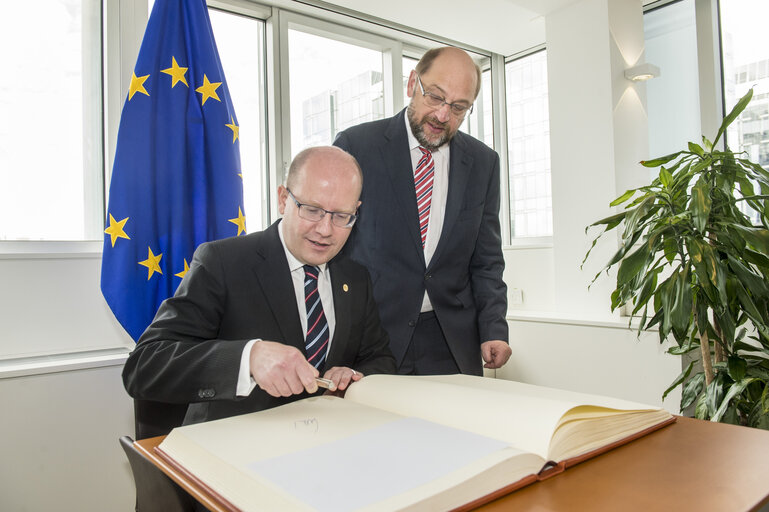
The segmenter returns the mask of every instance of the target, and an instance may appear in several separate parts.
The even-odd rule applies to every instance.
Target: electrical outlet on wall
[[[522,289],[518,288],[511,288],[509,291],[509,299],[510,305],[523,305],[523,294]]]

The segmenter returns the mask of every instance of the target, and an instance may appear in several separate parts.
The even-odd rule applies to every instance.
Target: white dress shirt
[[[449,143],[432,152],[434,167],[434,177],[432,197],[424,250],[425,263],[428,267],[441,235],[444,220],[448,191],[450,152]],[[420,144],[413,134],[406,114],[405,118],[412,166],[412,171],[416,169],[419,161],[423,155],[419,148]],[[427,293],[425,292],[420,312],[432,311],[433,309]]]
[[[307,316],[304,291],[305,272],[303,268],[304,264],[294,257],[286,247],[283,232],[283,222],[278,225],[279,236],[287,259],[292,278],[302,330],[306,337],[307,325]],[[325,316],[327,321],[329,334],[327,352],[330,348],[335,326],[335,316],[330,274],[327,264],[319,265],[318,289]],[[236,396],[248,396],[257,384],[250,373],[250,352],[253,344],[262,340],[254,339],[247,343],[242,353],[236,390]]]

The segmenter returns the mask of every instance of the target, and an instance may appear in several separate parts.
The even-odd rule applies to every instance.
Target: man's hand
[[[259,341],[252,346],[249,361],[251,374],[259,387],[274,397],[286,397],[306,391],[310,393],[316,392],[318,388],[315,379],[320,373],[311,365],[297,348],[279,343],[268,341]]]
[[[512,353],[512,351],[509,345],[503,341],[499,340],[491,340],[481,344],[482,357],[486,364],[484,364],[484,368],[495,369],[502,367],[508,360]]]
[[[347,367],[333,367],[325,372],[323,377],[331,380],[335,383],[336,387],[335,391],[342,391],[346,389],[351,382],[355,382],[363,378],[363,374]]]

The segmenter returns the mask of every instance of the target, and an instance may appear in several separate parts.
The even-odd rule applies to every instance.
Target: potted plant
[[[769,173],[744,155],[716,147],[727,128],[743,111],[752,98],[752,88],[726,117],[712,142],[703,137],[701,145],[689,143],[686,150],[640,163],[646,168],[659,168],[659,174],[650,185],[627,191],[610,206],[625,205],[622,212],[588,225],[603,227],[585,256],[586,261],[598,239],[610,231],[617,230],[621,240],[620,248],[593,280],[612,267],[616,267],[616,287],[611,296],[611,309],[626,307],[631,315],[640,315],[639,332],[657,326],[661,344],[671,336],[675,343],[667,352],[678,355],[698,350],[701,369],[693,360],[663,394],[663,398],[678,385],[682,385],[681,411],[696,403],[695,416],[699,418],[769,429],[769,201]]]

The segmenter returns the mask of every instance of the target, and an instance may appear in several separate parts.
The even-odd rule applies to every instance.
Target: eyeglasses
[[[351,228],[357,220],[357,215],[343,212],[332,212],[319,207],[301,203],[297,200],[290,190],[286,189],[290,197],[297,206],[299,216],[304,219],[310,221],[317,222],[323,219],[326,214],[330,214],[333,225],[342,228]]]
[[[417,74],[416,79],[425,102],[429,106],[435,108],[440,108],[444,105],[449,105],[451,113],[457,117],[461,117],[468,113],[472,114],[474,105],[466,105],[458,103],[449,103],[445,101],[445,98],[426,91],[425,90],[420,78]]]

